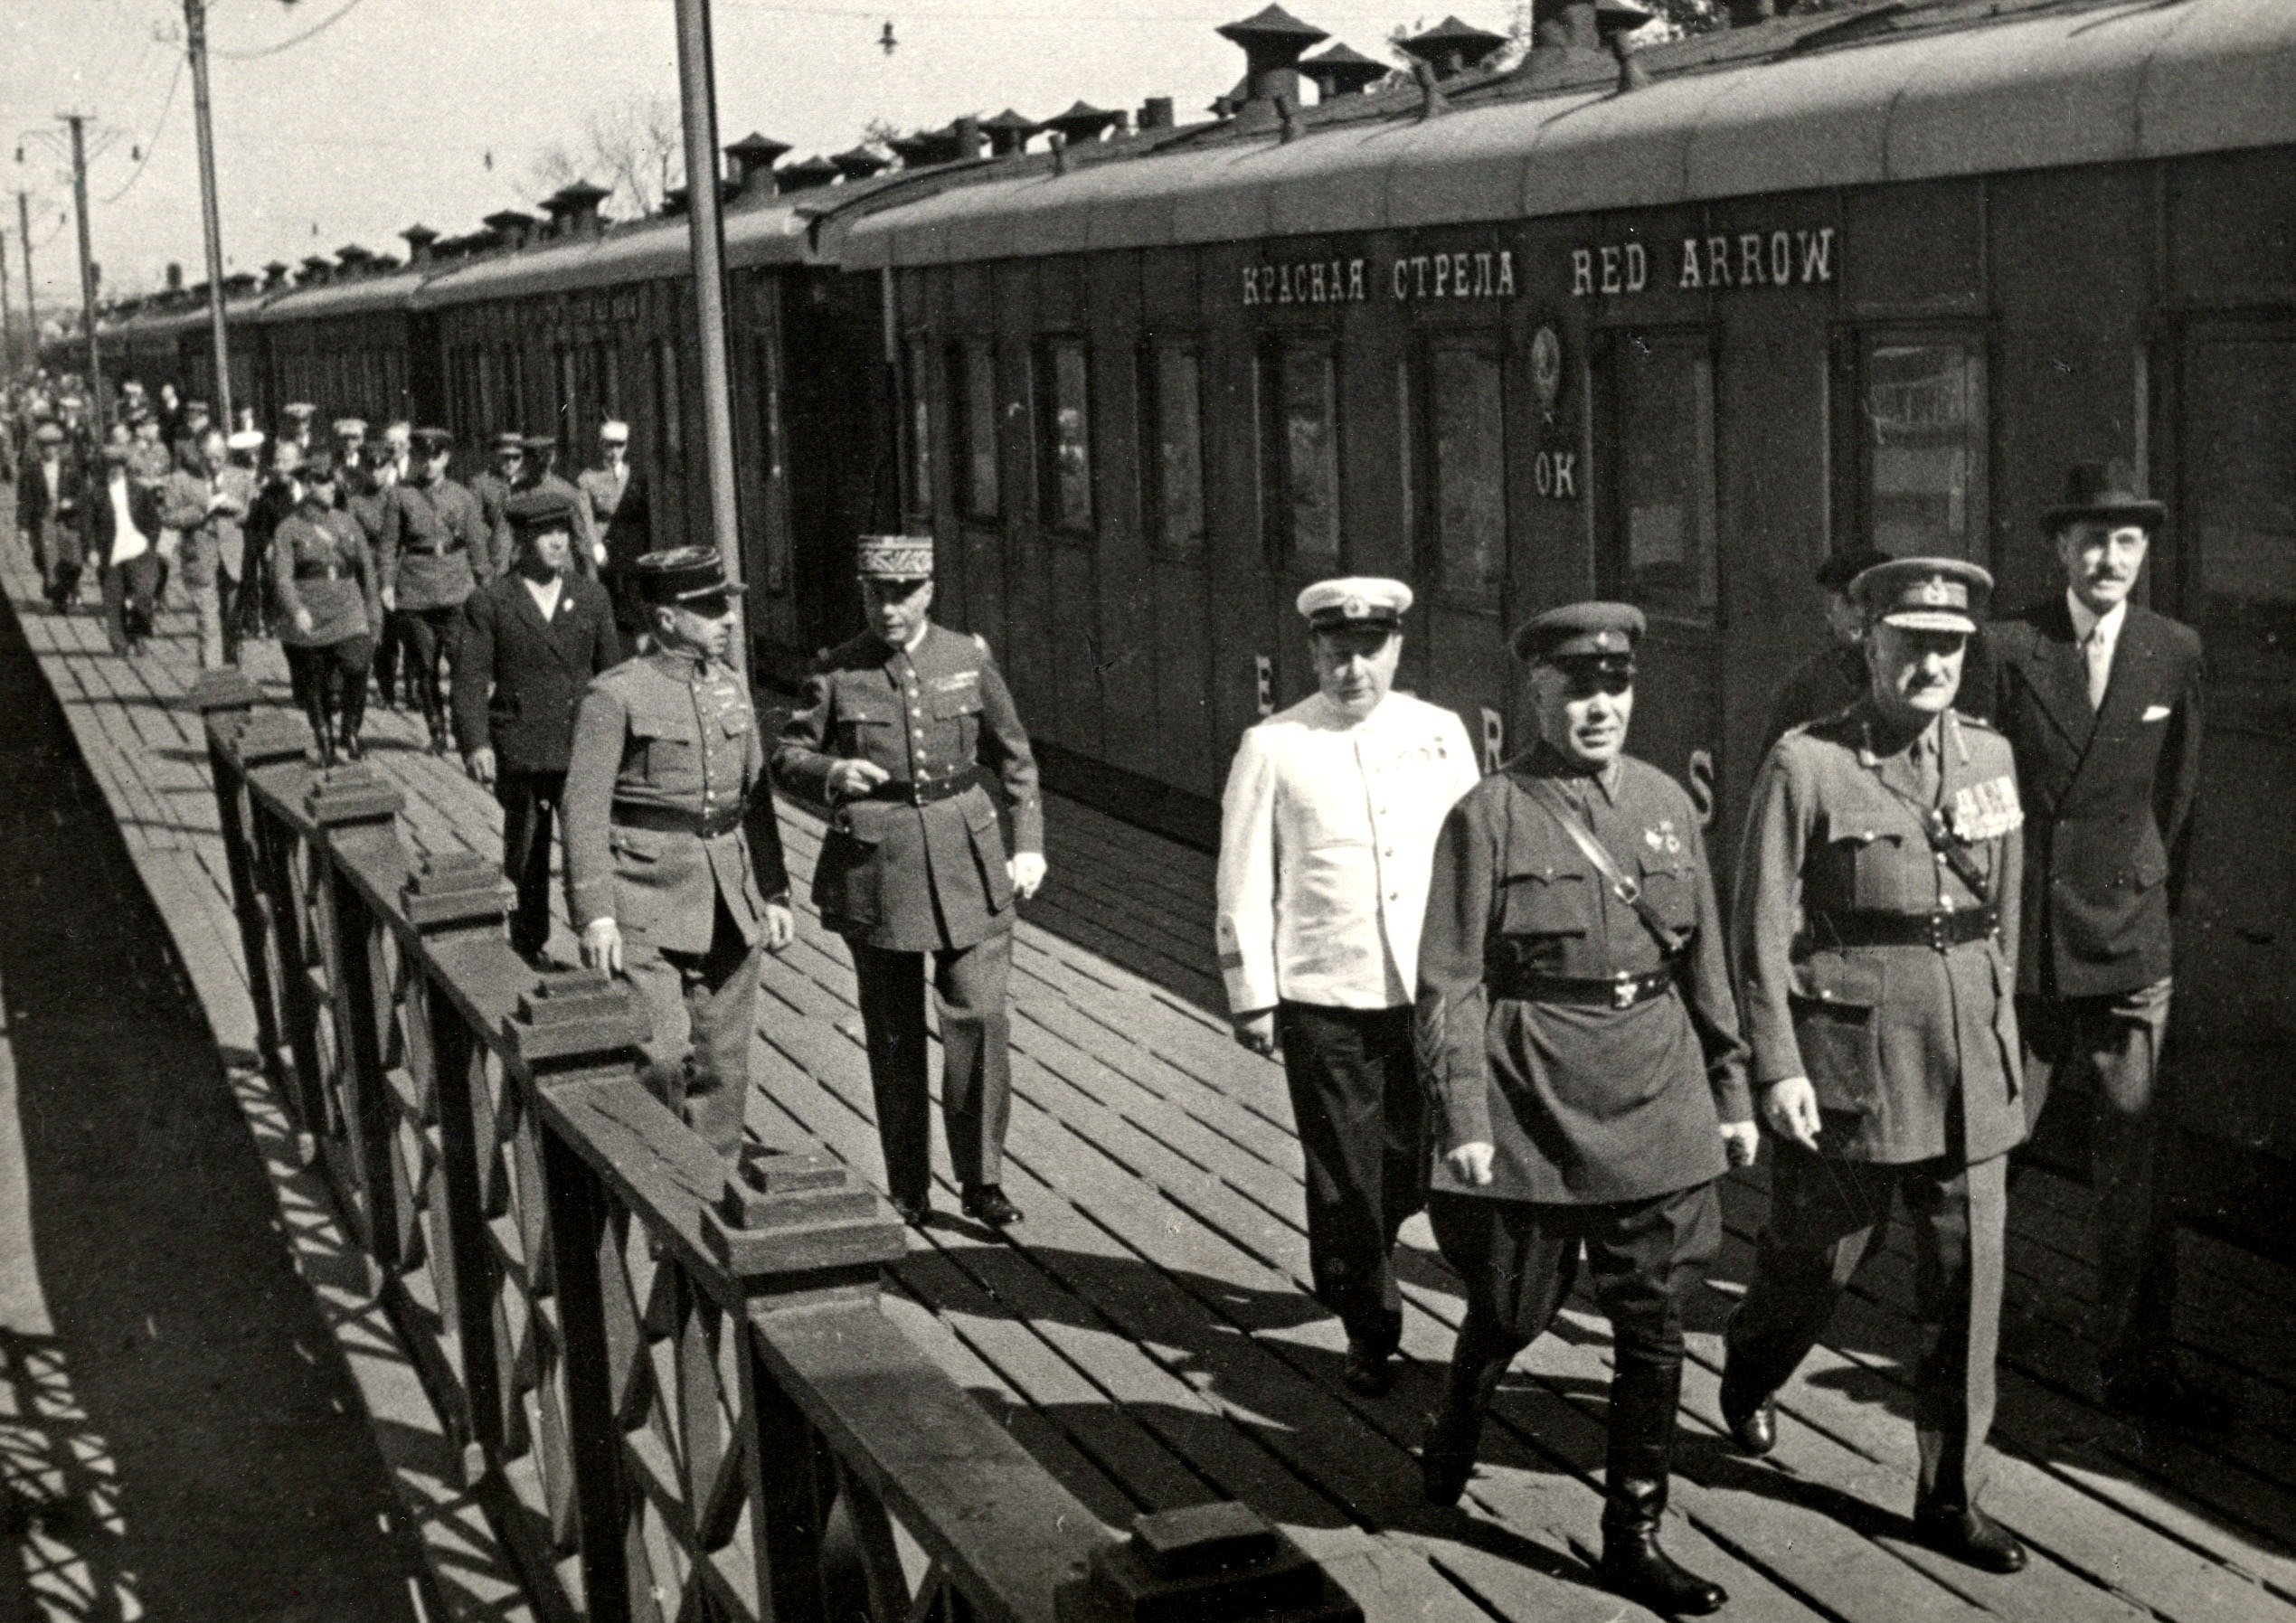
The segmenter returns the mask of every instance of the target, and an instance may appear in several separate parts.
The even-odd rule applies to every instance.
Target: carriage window
[[[1448,593],[1482,607],[1497,608],[1505,565],[1507,530],[1504,456],[1505,439],[1500,362],[1494,348],[1450,344],[1430,352],[1425,399],[1439,580]]]
[[[1337,567],[1340,552],[1336,370],[1332,352],[1326,345],[1281,341],[1263,350],[1259,358],[1260,420],[1262,426],[1262,486],[1271,496],[1262,509],[1275,555],[1288,562],[1318,569]]]
[[[934,505],[933,476],[927,348],[922,341],[912,340],[908,346],[905,379],[909,467],[908,507],[913,523],[929,525]]]
[[[1616,440],[1616,517],[1611,570],[1624,597],[1654,613],[1684,619],[1711,620],[1716,602],[1716,527],[1713,372],[1705,335],[1626,334],[1620,334],[1612,353]]]
[[[1865,517],[1873,545],[1888,553],[1983,557],[1985,551],[1986,381],[1983,352],[1972,339],[1875,336],[1865,346],[1858,390]]]
[[[2191,560],[2187,604],[2206,644],[2210,729],[2288,737],[2296,734],[2296,335],[2262,331],[2196,341],[2189,350],[2184,396],[2190,463],[2184,484],[2188,508],[2182,517]],[[2165,561],[2156,549],[2154,571]]]
[[[950,353],[950,399],[957,406],[955,423],[959,442],[954,459],[962,483],[960,498],[965,517],[992,523],[999,516],[1000,502],[997,428],[998,417],[993,351],[986,343],[969,342],[951,346]]]
[[[1195,348],[1163,344],[1140,352],[1141,422],[1153,436],[1153,454],[1143,458],[1144,507],[1150,516],[1152,541],[1167,551],[1186,555],[1200,553],[1205,536],[1200,363]]]
[[[1046,343],[1038,350],[1035,397],[1039,418],[1040,507],[1054,530],[1071,534],[1090,533],[1094,520],[1091,456],[1089,362],[1082,340],[1056,340]]]

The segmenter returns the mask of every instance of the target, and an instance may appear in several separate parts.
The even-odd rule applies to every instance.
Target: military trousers
[[[1982,1482],[1982,1459],[1996,1405],[1996,1366],[2004,1267],[2007,1156],[1969,1165],[1949,1157],[1909,1164],[1876,1164],[1824,1156],[1781,1140],[1775,1143],[1768,1216],[1758,1240],[1753,1280],[1725,1331],[1725,1382],[1748,1396],[1772,1392],[1784,1383],[1818,1340],[1862,1262],[1883,1248],[1894,1199],[1902,1198],[1913,1228],[1916,1332],[1913,1404],[1919,1461],[1916,1508],[1954,1511],[1973,1505]]]
[[[729,1165],[741,1147],[764,939],[747,940],[721,897],[717,900],[712,940],[701,953],[659,948],[635,929],[624,934],[624,973],[646,1005],[653,1033],[645,1044],[645,1080]]]
[[[1546,1330],[1573,1288],[1583,1253],[1597,1301],[1613,1326],[1614,1348],[1606,1473],[1614,1508],[1649,1504],[1649,1486],[1663,1486],[1669,1473],[1685,1346],[1684,1306],[1718,1250],[1722,1226],[1715,1185],[1710,1182],[1639,1200],[1583,1204],[1531,1203],[1437,1191],[1428,1197],[1429,1216],[1441,1254],[1462,1278],[1468,1311],[1459,1334],[1431,1452],[1471,1459],[1484,1415],[1513,1358]]]
[[[1284,1002],[1277,1009],[1278,1027],[1297,1131],[1305,1161],[1310,1272],[1316,1298],[1339,1316],[1351,1341],[1387,1354],[1399,1345],[1403,1320],[1393,1256],[1400,1228],[1426,1201],[1425,1099],[1414,1050],[1412,1007],[1367,1010]]]
[[[2159,1062],[2170,1007],[2173,983],[2167,979],[2112,995],[2070,998],[2019,997],[2018,1023],[2025,1047],[2026,1109],[2036,1129],[2050,1097],[2058,1098],[2057,1115],[2085,1113],[2095,1211],[2098,1287],[2093,1331],[2106,1380],[2149,1377],[2171,1365],[2178,1236],[2162,1165],[2168,1126],[2159,1099]]]
[[[217,566],[203,579],[188,579],[192,607],[196,623],[200,666],[203,669],[217,668],[238,662],[240,636],[237,619],[239,582]]]
[[[341,741],[356,737],[363,724],[366,694],[365,675],[371,658],[372,640],[363,634],[324,645],[287,644],[283,647],[293,694],[317,738]]]
[[[938,1010],[942,1049],[941,1107],[950,1163],[962,1189],[998,1184],[1010,1105],[1009,1018],[1006,1004],[1012,935],[1006,928],[968,947],[939,949],[931,953],[931,978]],[[877,948],[850,936],[888,1192],[894,1200],[923,1205],[931,1185],[925,998],[927,953]]]
[[[547,947],[551,927],[550,899],[551,858],[553,826],[560,824],[567,772],[497,768],[494,789],[503,811],[504,847],[503,872],[515,889],[510,924],[512,948],[531,959]]]
[[[444,738],[447,725],[447,704],[441,667],[452,665],[458,646],[464,612],[461,605],[397,610],[394,617],[400,624],[403,653],[419,707],[434,740]]]

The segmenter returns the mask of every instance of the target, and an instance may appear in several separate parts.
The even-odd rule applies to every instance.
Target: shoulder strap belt
[[[1968,848],[1951,834],[1942,807],[1924,806],[1920,800],[1886,781],[1876,771],[1874,781],[1915,813],[1927,844],[1971,892],[1980,899],[1989,894],[1987,878]]]
[[[1645,898],[1639,882],[1624,873],[1608,850],[1575,815],[1551,779],[1524,775],[1516,779],[1564,831],[1584,858],[1594,867],[1612,893],[1633,911],[1666,957],[1670,958],[1681,951],[1687,938],[1677,933],[1658,917],[1653,905]]]

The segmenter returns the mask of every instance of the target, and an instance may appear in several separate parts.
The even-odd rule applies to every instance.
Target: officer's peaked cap
[[[931,579],[934,572],[934,543],[932,535],[879,534],[860,536],[856,547],[856,572],[863,580],[920,580]]]
[[[1515,633],[1512,646],[1516,658],[1531,664],[1565,664],[1587,660],[1630,662],[1647,625],[1643,611],[1630,604],[1590,600],[1554,607],[1532,618]]]
[[[1414,600],[1411,589],[1402,581],[1384,578],[1347,577],[1317,582],[1301,590],[1296,605],[1313,630],[1356,628],[1392,631],[1400,628],[1402,618]]]
[[[1946,557],[1909,557],[1891,560],[1866,570],[1850,584],[1849,592],[1869,623],[1883,623],[1911,629],[1972,635],[1986,608],[1993,585],[1992,576],[1981,567],[1963,560]]]
[[[634,566],[639,592],[646,602],[656,604],[684,604],[716,599],[746,590],[742,583],[727,579],[720,555],[712,548],[690,545],[641,555]]]
[[[437,427],[423,427],[413,429],[410,441],[415,449],[428,453],[449,450],[453,444],[453,436],[450,430]]]

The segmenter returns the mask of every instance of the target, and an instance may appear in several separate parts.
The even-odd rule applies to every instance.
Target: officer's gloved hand
[[[831,804],[839,804],[865,797],[879,785],[889,780],[892,774],[874,762],[862,760],[846,760],[836,763],[828,773],[826,786]]]
[[[1818,1148],[1821,1124],[1814,1088],[1805,1075],[1781,1079],[1765,1088],[1761,1099],[1762,1116],[1772,1130],[1813,1152]]]
[[[581,961],[585,967],[601,968],[611,974],[622,973],[624,967],[624,949],[617,921],[609,917],[593,920],[582,929],[580,949]]]
[[[1450,1151],[1445,1157],[1446,1165],[1454,1176],[1471,1186],[1485,1186],[1492,1183],[1495,1146],[1489,1142],[1478,1141],[1463,1144]]]
[[[1040,852],[1021,852],[1007,860],[1008,877],[1018,895],[1024,900],[1032,899],[1042,885],[1046,873],[1046,860]]]

